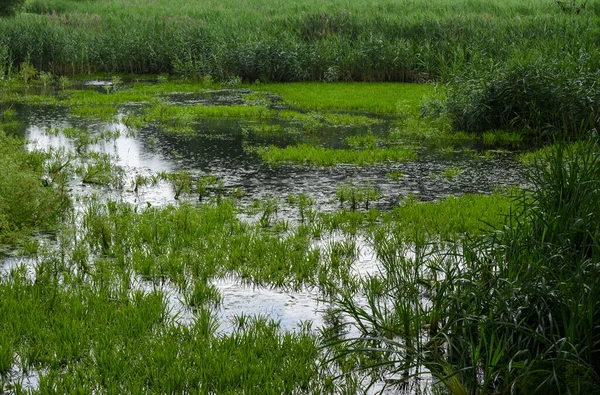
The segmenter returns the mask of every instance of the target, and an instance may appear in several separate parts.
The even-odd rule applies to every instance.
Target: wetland
[[[600,152],[599,5],[585,1],[381,1],[345,2],[301,0],[190,2],[95,0],[12,0],[0,5],[0,393],[399,394],[591,394],[600,392]]]
[[[199,335],[196,326],[201,325],[206,342],[246,341],[252,332],[266,343],[289,339],[277,361],[290,357],[290,363],[304,365],[299,377],[288,377],[289,383],[269,383],[275,392],[287,392],[299,385],[312,392],[334,391],[337,386],[311,388],[307,380],[326,359],[320,343],[331,319],[352,321],[347,315],[333,313],[332,301],[340,286],[360,301],[361,282],[378,277],[383,269],[374,238],[386,230],[410,244],[414,233],[441,240],[484,229],[484,222],[499,223],[512,206],[508,191],[520,185],[519,164],[513,152],[499,150],[502,144],[489,145],[476,136],[458,135],[418,116],[414,111],[375,113],[353,108],[330,111],[311,110],[286,102],[285,96],[269,92],[268,86],[225,88],[214,85],[199,90],[193,83],[128,82],[110,90],[103,87],[111,81],[96,81],[71,86],[68,90],[19,87],[5,93],[4,113],[13,134],[24,138],[29,155],[37,154],[49,189],[58,190],[65,206],[57,230],[19,239],[6,252],[2,268],[4,285],[16,292],[41,292],[40,299],[11,316],[10,322],[18,322],[30,307],[39,321],[26,328],[11,328],[8,337],[21,331],[39,337],[36,344],[20,344],[18,338],[11,338],[4,366],[4,389],[44,391],[45,385],[69,387],[83,370],[92,368],[95,375],[76,385],[84,391],[107,379],[107,389],[124,383],[113,376],[132,355],[131,347],[112,338],[122,330],[113,325],[141,325],[137,347],[152,349],[146,342],[168,342],[163,336],[183,336],[177,347]],[[58,299],[88,313],[76,318],[66,306],[48,306],[44,294],[51,291],[37,288],[43,272]],[[115,365],[98,372],[95,335],[111,345]],[[314,161],[302,150],[297,158],[274,160],[268,154],[283,150],[314,149]],[[58,325],[68,325],[61,341],[42,334]],[[177,384],[186,389],[194,379],[185,370],[164,373],[181,375]],[[422,133],[402,133],[408,121],[424,123]],[[53,356],[52,347],[65,347],[64,341],[75,355]],[[83,112],[77,109],[96,103],[112,111]],[[406,85],[398,96],[413,99],[414,86]],[[269,369],[252,378],[252,386],[261,383],[260,375],[280,375]],[[213,350],[217,358],[231,358],[231,351]],[[224,389],[231,385],[220,381],[209,388]],[[108,314],[104,323],[91,318],[96,314]],[[132,391],[147,382],[128,382]],[[112,314],[123,314],[123,322],[115,323]],[[65,317],[51,315],[46,309],[60,311]],[[106,311],[90,312],[91,304]],[[253,341],[244,346],[258,352]],[[36,354],[25,360],[24,351]]]

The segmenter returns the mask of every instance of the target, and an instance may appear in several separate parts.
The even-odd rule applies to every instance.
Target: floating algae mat
[[[13,133],[24,137],[30,150],[44,152],[44,182],[70,195],[73,205],[57,231],[25,241],[0,263],[0,307],[14,323],[3,334],[0,359],[1,389],[10,391],[78,388],[84,392],[101,386],[108,391],[135,391],[150,386],[157,392],[188,391],[200,382],[207,386],[201,392],[253,392],[259,384],[267,393],[340,392],[332,378],[348,367],[330,362],[320,343],[333,333],[346,333],[352,318],[334,313],[330,303],[341,291],[361,301],[360,290],[366,280],[375,282],[384,275],[380,257],[390,231],[396,241],[410,243],[417,232],[438,241],[478,231],[480,219],[496,224],[510,208],[510,198],[496,192],[520,183],[519,166],[510,152],[497,145],[493,151],[473,136],[456,135],[407,111],[374,113],[354,108],[345,112],[338,102],[333,109],[286,102],[285,94],[269,93],[268,87],[235,89],[189,89],[145,83],[119,86],[95,83],[92,87],[40,94],[6,95],[3,105],[11,111]],[[196,359],[201,355],[215,365],[232,367],[229,378]],[[364,375],[353,373],[349,376],[359,392]],[[318,383],[309,379],[321,368],[328,372]],[[33,294],[21,308],[10,303]],[[27,333],[28,344],[21,344],[17,333]],[[264,363],[264,353],[272,355],[276,364]],[[28,319],[27,311],[38,311],[36,320]],[[188,366],[199,366],[198,371],[190,376]],[[236,357],[245,366],[229,366]],[[357,367],[366,361],[355,360],[347,365]]]

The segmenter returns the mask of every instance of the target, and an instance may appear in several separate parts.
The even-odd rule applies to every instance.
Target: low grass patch
[[[470,194],[458,196],[451,196],[435,202],[422,202],[411,196],[400,200],[399,204],[385,221],[392,225],[391,232],[395,235],[410,238],[417,234],[429,237],[449,240],[457,236],[481,234],[492,226],[500,226],[513,207],[514,198],[505,193],[494,193],[490,195]]]
[[[362,166],[374,165],[380,163],[406,162],[417,159],[416,151],[411,148],[369,148],[360,150],[344,149],[331,149],[305,144],[282,148],[274,146],[264,147],[259,147],[256,149],[259,156],[265,161],[272,164],[281,164],[286,163],[304,165],[327,166],[332,166],[340,164],[352,164]]]
[[[388,83],[335,83],[331,84],[315,82],[309,83],[273,84],[252,85],[252,89],[275,93],[281,95],[285,103],[293,107],[315,111],[355,111],[394,115],[398,113],[398,104],[405,104],[410,110],[416,113],[422,100],[434,93],[434,86],[430,84],[412,84],[406,83],[402,84]]]

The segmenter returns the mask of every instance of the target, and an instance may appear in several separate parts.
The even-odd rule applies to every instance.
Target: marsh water
[[[393,130],[397,121],[395,117],[352,113],[376,119],[378,123],[368,126],[323,126],[308,132],[259,133],[254,127],[257,121],[231,118],[208,118],[195,120],[191,125],[193,132],[182,135],[166,132],[157,122],[132,130],[126,124],[127,114],[136,113],[143,105],[139,103],[121,104],[116,121],[104,122],[71,115],[68,108],[54,105],[26,104],[13,104],[19,124],[15,132],[25,138],[29,149],[78,151],[77,141],[62,134],[48,131],[75,128],[89,131],[92,136],[107,131],[117,132],[114,138],[102,140],[85,147],[86,151],[107,154],[125,171],[122,186],[118,188],[87,183],[75,174],[67,183],[77,210],[85,207],[85,198],[93,195],[102,201],[112,200],[126,202],[141,207],[175,205],[184,200],[197,201],[198,197],[191,194],[177,199],[172,183],[160,182],[134,189],[136,176],[150,177],[160,172],[190,171],[193,180],[209,174],[223,181],[225,190],[237,189],[244,192],[239,203],[242,207],[269,200],[277,202],[276,217],[293,225],[300,222],[298,208],[287,202],[287,197],[304,194],[312,199],[317,212],[335,212],[341,208],[335,193],[341,185],[348,182],[372,185],[381,193],[381,197],[370,205],[372,209],[391,210],[404,197],[412,195],[426,202],[467,193],[492,193],[495,189],[520,184],[519,172],[520,166],[515,160],[513,153],[469,141],[451,144],[442,149],[435,143],[406,142],[416,147],[417,160],[362,166],[344,164],[326,167],[284,164],[272,165],[263,161],[254,148],[264,146],[285,146],[304,143],[330,148],[349,148],[346,138],[370,133],[384,140]],[[220,333],[227,334],[234,331],[236,316],[262,316],[277,320],[282,329],[292,331],[301,327],[321,328],[325,324],[328,306],[319,290],[306,287],[294,290],[272,286],[257,286],[232,276],[210,280],[221,296],[216,312]],[[187,306],[178,287],[166,280],[158,283],[134,274],[131,284],[136,289],[148,292],[159,290],[166,298],[169,312],[178,325],[187,325],[195,320],[194,310]],[[202,105],[244,105],[242,96],[249,91],[233,89],[192,94],[184,93],[167,95],[164,99],[177,106]],[[352,239],[357,251],[352,264],[352,273],[360,277],[375,275],[383,270],[372,245],[365,237],[358,235]],[[32,277],[37,260],[12,254],[0,259],[0,275],[7,275],[13,267],[24,264]],[[20,372],[16,366],[14,378],[27,389],[36,389],[41,371]],[[327,248],[329,244],[346,238],[341,234],[330,234],[314,241],[314,248]],[[289,121],[269,118],[268,123],[286,132]],[[79,89],[95,89],[101,92],[106,83],[93,81]],[[270,108],[285,109],[278,97],[272,94]],[[257,221],[256,215],[243,211],[238,216],[245,221]],[[41,239],[42,244],[53,240]]]
[[[342,165],[327,167],[284,165],[273,166],[262,161],[258,155],[247,147],[270,145],[283,147],[290,144],[308,142],[330,148],[348,148],[345,140],[348,136],[364,134],[367,127],[330,127],[304,134],[264,134],[248,132],[249,121],[232,119],[200,119],[193,124],[194,134],[179,135],[166,133],[154,124],[130,133],[123,122],[100,122],[69,115],[68,111],[60,106],[38,105],[15,105],[21,132],[30,149],[46,150],[59,148],[76,149],[71,138],[47,133],[47,129],[72,127],[90,130],[92,134],[108,130],[121,132],[117,138],[92,145],[88,150],[110,154],[125,171],[124,187],[119,189],[84,184],[80,178],[74,176],[69,185],[73,197],[95,195],[102,199],[124,201],[145,207],[177,204],[172,186],[166,183],[159,183],[134,192],[131,185],[137,175],[149,176],[161,171],[188,170],[195,177],[214,175],[223,180],[226,189],[241,188],[245,193],[241,203],[248,204],[255,200],[276,199],[280,204],[276,215],[293,223],[297,218],[297,210],[285,204],[286,196],[304,193],[314,200],[316,209],[320,211],[334,211],[340,208],[335,193],[338,186],[347,181],[372,183],[381,193],[381,198],[372,206],[385,210],[397,204],[399,199],[411,194],[425,201],[439,199],[451,194],[489,193],[496,188],[519,183],[519,166],[509,152],[495,151],[485,156],[480,155],[486,148],[472,143],[451,146],[443,152],[425,144],[417,147],[418,160],[365,167]],[[231,328],[229,321],[239,314],[262,314],[279,320],[283,328],[292,329],[307,321],[318,327],[322,322],[323,306],[317,302],[318,295],[310,290],[299,292],[248,285],[233,277],[214,281],[223,298],[218,314],[222,322],[221,329],[226,332]],[[242,103],[241,95],[248,90],[224,90],[197,94],[178,94],[166,96],[170,102],[182,106],[194,104],[215,105],[236,105]],[[375,274],[379,269],[376,256],[366,239],[358,238],[357,245],[359,253],[354,263],[354,271],[361,275]],[[175,288],[165,284],[163,291],[170,299],[171,310],[183,323],[191,317]],[[389,134],[394,124],[394,118],[379,117],[380,122],[368,130],[381,137]],[[443,177],[444,171],[450,168],[457,169],[457,177]],[[4,270],[20,261],[13,257],[4,261]],[[81,89],[102,89],[102,83],[91,83]],[[395,180],[389,177],[389,172],[398,172],[403,176]],[[123,108],[135,111],[137,104],[132,102]],[[272,107],[280,106],[277,97],[273,96]],[[140,280],[137,285],[141,288],[151,286]]]

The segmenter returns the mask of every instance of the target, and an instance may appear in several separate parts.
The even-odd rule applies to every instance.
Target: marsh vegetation
[[[586,394],[600,392],[600,294],[598,289],[600,157],[598,147],[598,6],[576,2],[428,2],[350,2],[342,9],[333,2],[206,3],[97,1],[31,0],[16,17],[0,21],[0,393],[294,393],[321,394],[386,393],[431,394],[558,393]]]

